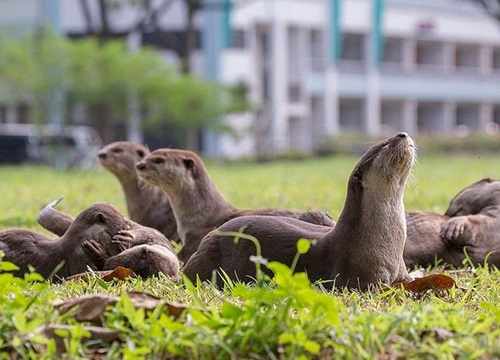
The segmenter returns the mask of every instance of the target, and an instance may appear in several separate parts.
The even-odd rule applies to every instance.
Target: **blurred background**
[[[95,163],[95,152],[102,144],[117,140],[144,142],[152,149],[166,146],[192,149],[210,157],[263,159],[283,155],[305,156],[343,151],[361,151],[367,140],[405,131],[420,139],[422,146],[452,152],[458,149],[500,151],[500,0],[0,0],[0,162],[36,161],[54,164],[59,167],[88,166]]]

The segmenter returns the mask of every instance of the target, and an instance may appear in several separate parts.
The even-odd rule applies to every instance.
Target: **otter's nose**
[[[136,169],[139,170],[144,170],[146,168],[146,164],[143,162],[138,162],[136,165]]]
[[[396,135],[396,136],[400,138],[405,138],[410,136],[405,132],[401,132]]]
[[[107,158],[106,157],[106,153],[104,152],[98,152],[98,158],[103,159]]]

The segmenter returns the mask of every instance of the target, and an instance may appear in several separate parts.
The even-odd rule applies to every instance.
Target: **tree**
[[[490,15],[494,17],[499,21],[500,21],[500,0],[469,0],[477,4],[484,8]]]
[[[47,122],[48,116],[43,105],[50,100],[49,93],[62,87],[66,93],[65,102],[67,108],[71,104],[81,104],[89,111],[88,122],[99,130],[105,141],[111,141],[107,126],[111,120],[125,121],[126,111],[130,93],[134,90],[143,106],[146,126],[154,127],[161,123],[175,124],[185,130],[217,125],[216,121],[229,106],[225,89],[203,81],[192,75],[185,75],[175,71],[152,50],[144,48],[134,53],[129,53],[122,41],[110,40],[103,44],[91,37],[73,42],[48,33],[41,41],[32,35],[19,42],[4,42],[0,54],[0,83],[8,84],[9,92],[35,101],[39,122]]]
[[[143,0],[114,1],[106,0],[98,0],[98,4],[97,11],[92,12],[87,0],[79,0],[80,6],[85,21],[88,34],[96,37],[103,43],[110,40],[117,32],[110,26],[110,18],[113,12],[125,6],[130,7],[135,5],[137,14],[137,20],[129,25],[128,29],[120,29],[127,34],[137,31],[142,31],[146,26],[156,33],[161,43],[173,50],[178,56],[180,64],[180,69],[183,74],[191,74],[191,58],[196,45],[196,31],[194,21],[196,13],[203,9],[203,0],[178,0],[185,4],[186,12],[186,25],[181,39],[174,36],[168,31],[164,30],[160,25],[159,19],[161,15],[165,13],[176,0],[166,0],[161,1]],[[196,150],[198,147],[198,138],[199,128],[188,128],[184,127],[187,147]]]

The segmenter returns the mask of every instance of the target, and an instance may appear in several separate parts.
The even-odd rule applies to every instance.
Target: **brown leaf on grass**
[[[119,332],[117,331],[106,328],[94,326],[83,326],[84,329],[89,332],[90,336],[82,338],[81,341],[85,343],[89,342],[89,349],[98,350],[102,349],[107,350],[101,346],[101,342],[102,342],[109,343],[116,341],[122,341],[119,337]],[[34,333],[40,333],[50,339],[54,339],[56,344],[57,354],[61,355],[66,352],[65,340],[64,342],[65,336],[61,336],[61,331],[70,331],[75,327],[70,325],[45,325],[36,329]],[[95,340],[102,340],[99,342]]]
[[[94,274],[98,276],[105,281],[120,280],[124,280],[130,277],[136,277],[136,274],[131,269],[119,266],[113,270],[93,271],[92,273],[86,272],[73,275],[64,279],[64,281],[80,280],[87,281],[91,280],[94,276],[92,275]]]
[[[66,301],[59,301],[54,303],[54,307],[61,313],[65,313],[71,310],[74,311],[74,318],[78,321],[91,321],[95,322],[100,321],[107,306],[113,306],[121,299],[118,297],[114,297],[103,294],[94,294]],[[128,295],[132,302],[135,308],[141,308],[147,311],[151,311],[160,305],[165,305],[165,311],[170,315],[177,317],[183,312],[186,307],[181,304],[166,302],[156,297],[149,294],[138,292],[130,292]]]
[[[65,313],[75,308],[74,318],[78,321],[99,321],[106,307],[110,305],[115,305],[119,298],[117,297],[113,297],[103,294],[93,294],[91,295],[85,296],[71,300],[65,301],[58,301],[53,304],[56,309],[61,313]]]
[[[455,286],[455,281],[450,277],[446,275],[440,274],[433,274],[420,278],[418,278],[410,282],[401,282],[394,285],[404,288],[406,290],[411,291],[417,293],[421,293],[425,292],[429,290],[435,290],[437,291],[448,290]]]
[[[186,309],[185,305],[179,303],[167,302],[163,301],[156,297],[152,295],[146,293],[138,292],[129,292],[128,295],[136,308],[142,308],[146,310],[152,310],[157,307],[160,303],[164,303],[166,309],[169,315],[176,317],[180,316],[182,312]]]
[[[133,270],[130,269],[125,267],[119,266],[113,270],[109,271],[106,275],[102,275],[102,279],[105,281],[118,280],[124,280],[130,277],[136,277],[136,275]]]

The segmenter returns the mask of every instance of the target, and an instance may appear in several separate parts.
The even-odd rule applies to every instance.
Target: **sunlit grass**
[[[190,307],[188,318],[175,321],[162,314],[133,314],[127,304],[121,304],[109,312],[104,321],[104,326],[122,331],[124,342],[106,345],[110,357],[134,358],[148,356],[152,358],[168,358],[176,355],[182,358],[284,358],[382,358],[498,358],[500,354],[500,294],[499,271],[482,268],[453,271],[439,267],[426,269],[426,273],[443,271],[456,279],[458,287],[442,294],[430,293],[416,296],[397,289],[387,289],[363,293],[343,291],[323,292],[309,285],[302,277],[293,277],[283,269],[277,269],[281,275],[274,284],[258,287],[238,286],[221,290],[206,284],[199,287],[186,286],[183,281],[173,282],[165,277],[109,283],[80,281],[48,286],[44,283],[15,282],[5,274],[0,274],[0,354],[0,358],[8,357],[9,345],[15,344],[22,350],[14,350],[24,358],[41,358],[40,351],[48,358],[53,358],[52,348],[41,339],[28,337],[42,323],[74,323],[70,318],[58,316],[51,307],[51,301],[98,293],[117,295],[131,291],[146,292],[166,300],[183,303]],[[231,163],[207,162],[208,168],[217,186],[234,205],[243,208],[276,207],[299,209],[315,208],[327,211],[336,219],[340,213],[345,197],[347,179],[358,157],[327,157],[297,161],[283,161],[260,164],[240,162]],[[61,172],[41,167],[25,166],[21,167],[0,167],[0,231],[17,226],[42,231],[35,221],[41,206],[62,195],[66,197],[57,208],[73,216],[97,201],[107,201],[125,212],[125,206],[119,185],[113,176],[102,170]],[[500,157],[471,156],[467,157],[422,157],[416,164],[406,190],[405,202],[407,210],[424,210],[444,212],[451,198],[462,188],[483,177],[500,178]],[[84,346],[75,346],[69,358],[85,357]]]

